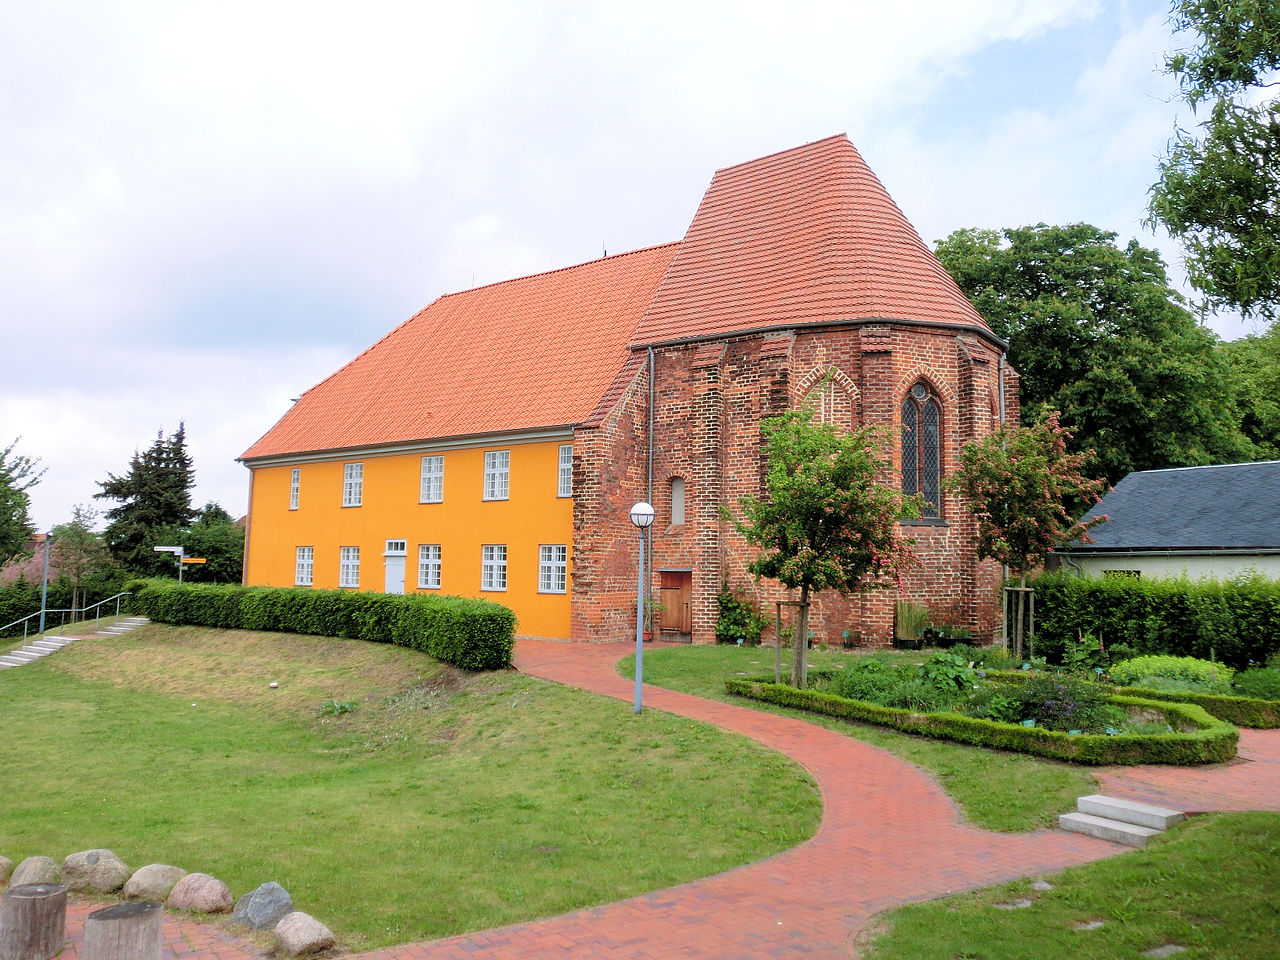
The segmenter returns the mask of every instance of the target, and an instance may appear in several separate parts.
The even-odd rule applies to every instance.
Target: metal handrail
[[[10,629],[19,624],[23,624],[23,639],[25,643],[29,633],[29,621],[42,615],[57,614],[64,614],[59,624],[59,628],[67,626],[66,614],[86,614],[90,611],[98,611],[104,605],[115,601],[115,610],[114,617],[120,618],[120,606],[122,598],[132,595],[130,591],[124,591],[89,606],[81,608],[60,608],[39,610],[0,627],[0,637]],[[78,620],[72,620],[71,623],[82,623],[103,618],[100,613],[93,617],[83,616]]]

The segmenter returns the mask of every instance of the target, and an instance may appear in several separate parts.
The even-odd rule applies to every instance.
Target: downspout
[[[654,417],[655,387],[655,351],[651,345],[648,349],[649,373],[648,424],[647,481],[647,502],[652,505],[653,501]],[[647,551],[646,564],[646,584],[645,593],[647,598],[652,582],[652,574],[653,552],[652,537],[653,523],[645,531]]]
[[[1066,553],[1061,553],[1057,555],[1075,569],[1077,577],[1083,579],[1084,577],[1082,565],[1076,560]]]

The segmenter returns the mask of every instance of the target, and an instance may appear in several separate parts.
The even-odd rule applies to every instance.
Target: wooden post
[[[61,952],[64,947],[67,886],[55,883],[35,883],[18,885],[9,889],[0,900],[0,960],[48,960]]]
[[[162,927],[163,905],[157,902],[133,901],[101,909],[89,914],[85,920],[83,960],[160,960],[162,946]]]

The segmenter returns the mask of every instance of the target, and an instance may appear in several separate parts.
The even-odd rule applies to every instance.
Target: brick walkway
[[[798,760],[818,781],[824,805],[822,825],[810,841],[770,858],[685,885],[586,910],[519,925],[367,953],[360,960],[476,960],[570,958],[577,960],[724,960],[728,958],[848,958],[857,932],[875,914],[900,904],[1058,869],[1127,850],[1107,842],[1054,830],[1015,835],[986,832],[962,824],[957,810],[932,778],[887,753],[827,729],[743,707],[646,686],[645,704],[745,734]],[[1165,803],[1191,810],[1240,809],[1280,810],[1280,731],[1241,731],[1241,761],[1208,769],[1148,768],[1100,771],[1106,792]],[[628,645],[583,645],[521,640],[516,651],[516,666],[526,673],[630,701],[634,684],[617,676],[613,665],[632,648]],[[234,940],[214,927],[167,921],[165,960],[243,960],[260,952],[253,944]],[[68,933],[75,941],[90,908],[69,910]]]

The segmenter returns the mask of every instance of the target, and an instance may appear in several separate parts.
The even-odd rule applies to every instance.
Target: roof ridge
[[[560,267],[535,272],[445,293],[438,296],[432,303],[446,299],[536,278],[574,270],[608,261],[679,245],[682,240],[675,240],[659,244],[655,244]]]
[[[748,160],[716,169],[714,173],[718,174],[738,168],[755,164],[791,153],[808,149],[817,145],[840,139],[848,140],[852,147],[852,142],[848,136],[847,132],[840,132],[799,145],[779,150]]]
[[[1154,468],[1146,470],[1133,471],[1128,475],[1147,474],[1191,470],[1221,469],[1231,467],[1280,465],[1280,459],[1274,460],[1246,461],[1221,464],[1207,464],[1160,468]]]

